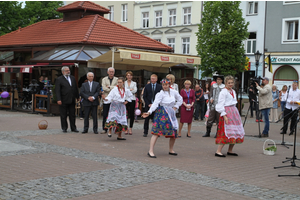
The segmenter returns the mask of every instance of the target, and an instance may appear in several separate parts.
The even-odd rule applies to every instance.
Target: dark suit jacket
[[[79,94],[76,81],[74,76],[70,75],[72,85],[71,87],[67,79],[62,75],[56,79],[55,85],[55,89],[57,100],[58,101],[62,101],[62,104],[70,104],[75,103],[75,99],[78,98],[79,98]]]
[[[92,86],[92,91],[90,91],[89,81],[82,84],[82,86],[80,90],[80,94],[83,99],[82,103],[84,107],[85,106],[95,106],[99,105],[99,101],[98,98],[100,90],[100,84],[97,82],[93,81]],[[95,98],[93,102],[89,101],[88,98],[89,96],[93,96]]]
[[[145,87],[143,95],[143,98],[145,102],[145,107],[147,111],[149,108],[149,104],[152,104],[152,84],[150,83],[149,85],[148,83]],[[162,86],[160,84],[156,84],[156,88],[154,94],[154,96],[159,92],[162,90]]]

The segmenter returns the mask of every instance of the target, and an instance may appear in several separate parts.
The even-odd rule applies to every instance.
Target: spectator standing
[[[192,124],[194,110],[195,96],[195,91],[189,87],[191,87],[191,82],[190,80],[186,80],[184,83],[184,85],[185,89],[182,89],[180,93],[183,99],[183,102],[181,106],[180,116],[180,120],[178,137],[181,137],[181,131],[184,123],[187,123],[188,125],[188,130],[187,137],[190,138],[191,138],[190,132]]]
[[[261,87],[256,81],[256,87],[259,93],[258,97],[259,101],[259,109],[261,112],[264,118],[265,124],[264,129],[262,133],[262,137],[268,137],[269,135],[269,118],[270,108],[274,107],[273,106],[272,95],[272,89],[270,85],[269,84],[269,80],[267,77],[263,77]]]
[[[118,78],[114,77],[115,71],[116,70],[112,67],[109,67],[107,71],[108,76],[104,77],[102,80],[102,84],[103,93],[102,97],[105,98],[107,97],[110,92],[117,84],[117,82]],[[107,118],[110,106],[110,102],[108,101],[104,101],[103,108],[103,116],[102,127],[103,131],[100,133],[103,134],[107,133],[107,129],[105,127],[106,118]]]
[[[145,102],[145,111],[147,112],[149,110],[155,99],[156,94],[162,90],[162,86],[159,84],[157,84],[157,79],[158,79],[156,74],[152,74],[150,78],[150,82],[152,83],[146,85],[144,89],[143,96],[143,98]],[[145,118],[144,125],[144,133],[143,137],[147,137],[149,128],[149,120],[150,118],[153,119],[154,113],[153,111],[153,113]]]
[[[196,98],[195,105],[196,103],[195,110],[195,114],[194,118],[195,120],[199,120],[199,114],[200,112],[200,117],[201,121],[203,120],[205,112],[204,113],[205,109],[205,103],[204,92],[202,88],[201,89],[199,84],[196,84],[195,87],[195,100]]]
[[[64,133],[66,133],[68,128],[67,117],[69,115],[70,126],[72,132],[79,132],[76,127],[76,123],[75,108],[76,101],[79,97],[79,95],[75,77],[70,74],[70,70],[68,66],[63,66],[61,70],[62,72],[62,76],[61,76],[56,79],[55,88],[56,95],[57,99],[57,103],[59,106],[60,111],[61,127]]]
[[[169,74],[165,77],[170,81],[170,88],[176,90],[178,93],[179,91],[178,85],[175,83],[175,76],[173,74]]]
[[[136,82],[132,81],[133,75],[134,74],[130,71],[129,70],[126,74],[126,78],[127,80],[125,82],[125,88],[129,90],[132,93],[131,102],[128,102],[126,105],[126,109],[130,120],[129,131],[125,131],[125,135],[126,134],[132,135],[132,129],[134,121],[134,117],[135,105],[136,101],[135,94],[137,91],[137,86]]]
[[[273,107],[271,108],[270,117],[270,122],[276,122],[278,119],[278,114],[277,112],[278,108],[279,92],[276,85],[274,84],[273,83],[272,89],[272,93]]]
[[[98,125],[97,112],[97,108],[99,104],[99,100],[98,98],[100,90],[100,84],[97,82],[93,81],[94,79],[94,74],[93,72],[89,72],[88,71],[87,76],[88,81],[83,83],[81,89],[80,88],[80,93],[83,99],[82,104],[84,107],[84,113],[85,111],[84,118],[84,128],[82,133],[84,134],[88,132],[89,126],[89,118],[90,112],[93,119],[93,130],[95,134],[98,134]]]
[[[280,90],[280,96],[279,98],[281,102],[281,111],[283,112],[285,108],[286,104],[287,96],[287,85],[284,85],[282,88],[281,92]]]
[[[297,114],[297,109],[299,106],[296,101],[300,101],[300,90],[296,87],[298,87],[298,81],[294,81],[292,85],[292,87],[288,92],[285,110],[284,111],[284,117],[283,126],[284,124],[283,131],[280,133],[285,135],[288,128],[288,121],[291,117],[290,131],[290,134],[288,135],[293,135],[295,126],[297,122],[298,112]]]
[[[210,99],[209,98],[210,92],[210,87],[209,83],[206,83],[205,86],[205,90],[204,94],[205,102],[206,102]],[[208,108],[207,105],[207,103],[206,103],[205,104],[205,108],[204,112],[206,113]]]

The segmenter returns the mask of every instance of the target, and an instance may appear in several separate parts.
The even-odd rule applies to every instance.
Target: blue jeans
[[[265,123],[264,129],[262,133],[263,134],[268,134],[269,132],[269,118],[270,108],[268,108],[260,110],[264,119]]]
[[[286,103],[286,101],[281,101],[281,110],[284,111]]]
[[[47,95],[47,91],[45,90],[40,90],[40,94],[43,95]],[[39,108],[43,107],[42,106],[42,100],[39,100]]]

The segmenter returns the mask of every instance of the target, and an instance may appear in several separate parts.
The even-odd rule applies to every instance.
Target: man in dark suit
[[[92,113],[93,123],[93,130],[95,134],[98,134],[98,125],[97,112],[97,108],[99,104],[98,95],[99,97],[100,88],[100,84],[97,82],[93,81],[95,75],[91,72],[87,72],[87,77],[88,81],[82,84],[82,86],[80,90],[80,93],[83,99],[82,103],[84,107],[84,128],[82,133],[84,134],[88,132],[89,124],[89,116],[90,112]]]
[[[69,113],[69,118],[71,130],[73,132],[79,132],[76,127],[75,123],[76,119],[75,114],[75,105],[76,101],[79,97],[78,89],[77,86],[76,81],[74,76],[70,75],[70,71],[69,67],[65,66],[61,69],[63,75],[57,78],[55,84],[55,89],[57,100],[57,102],[59,106],[60,111],[61,127],[64,133],[67,132],[68,126],[67,120],[67,116]]]
[[[157,84],[157,75],[152,73],[150,81],[151,83],[146,85],[144,89],[143,98],[145,102],[145,112],[147,112],[151,106],[154,101],[155,97],[156,94],[162,90],[162,86],[159,84]],[[144,126],[144,133],[143,137],[147,137],[149,128],[149,121],[150,117],[152,119],[154,115],[154,113],[151,114],[151,115],[146,118],[145,117]]]

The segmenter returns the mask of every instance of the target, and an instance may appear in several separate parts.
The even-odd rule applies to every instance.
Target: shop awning
[[[180,64],[191,64],[198,65],[202,63],[200,57],[187,55],[170,53],[166,52],[152,51],[142,50],[138,49],[120,48],[115,47],[115,53],[111,50],[104,54],[88,61],[88,67],[93,68],[105,68],[109,64],[111,65],[113,60],[116,70],[120,64],[130,66],[130,70],[134,70],[147,69],[154,67],[155,68],[168,68]],[[114,59],[111,58],[114,57]]]

